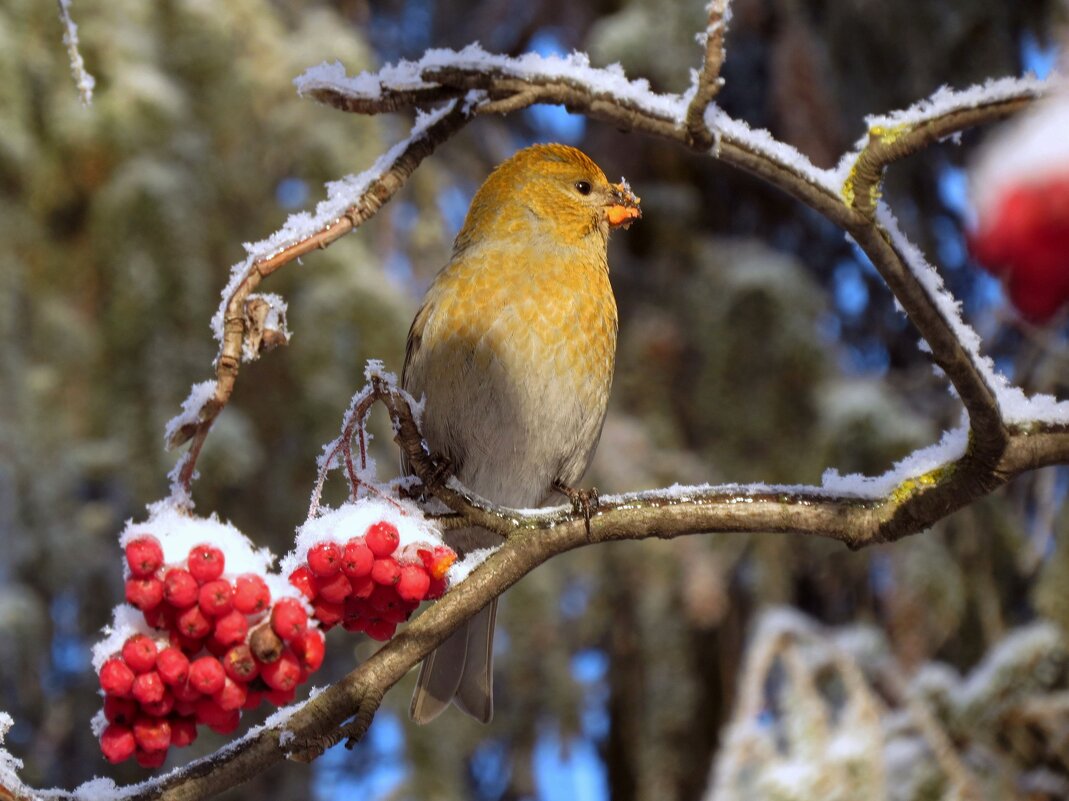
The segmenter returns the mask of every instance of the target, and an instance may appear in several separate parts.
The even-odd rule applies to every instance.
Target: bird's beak
[[[633,221],[641,218],[640,198],[634,194],[625,180],[620,183],[610,185],[610,204],[606,208],[606,219],[612,228],[622,227],[627,229]]]

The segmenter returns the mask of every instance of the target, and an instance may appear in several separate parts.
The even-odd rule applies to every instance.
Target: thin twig
[[[730,0],[710,0],[708,7],[709,16],[705,34],[705,51],[701,69],[697,73],[693,97],[688,105],[685,118],[685,128],[690,146],[700,150],[709,150],[714,144],[714,135],[705,122],[705,112],[718,93],[723,83],[720,73],[725,56],[724,40],[730,19]]]

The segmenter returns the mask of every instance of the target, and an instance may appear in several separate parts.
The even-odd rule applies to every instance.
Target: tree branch
[[[710,0],[708,7],[709,16],[705,33],[705,53],[701,69],[695,74],[692,96],[686,110],[685,125],[689,145],[701,150],[707,150],[714,145],[714,134],[707,125],[705,119],[706,110],[716,97],[723,82],[720,72],[725,56],[724,40],[730,17],[730,0]]]

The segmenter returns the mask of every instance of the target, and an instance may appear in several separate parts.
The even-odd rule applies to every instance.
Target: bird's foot
[[[430,458],[431,466],[425,485],[431,490],[444,485],[453,474],[453,465],[450,459],[442,453],[433,453]]]
[[[570,487],[557,480],[553,485],[554,489],[568,498],[572,505],[574,512],[583,516],[585,522],[588,541],[591,534],[590,520],[593,512],[597,510],[600,504],[599,492],[596,488],[583,489]]]

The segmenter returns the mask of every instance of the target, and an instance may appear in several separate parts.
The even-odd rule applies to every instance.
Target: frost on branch
[[[926,664],[908,682],[883,633],[869,626],[827,630],[792,609],[766,611],[755,628],[742,671],[738,704],[717,760],[707,801],[748,801],[752,799],[858,801],[877,798],[911,801],[940,797],[998,797],[1005,782],[1022,786],[1057,783],[1060,790],[1048,797],[1064,797],[1069,783],[1045,768],[1045,760],[1066,761],[1057,744],[1067,734],[1061,713],[1069,684],[1069,653],[1064,635],[1050,623],[1034,623],[1009,634],[964,678],[946,665]],[[1045,737],[1024,736],[1030,727],[1046,727]]]

